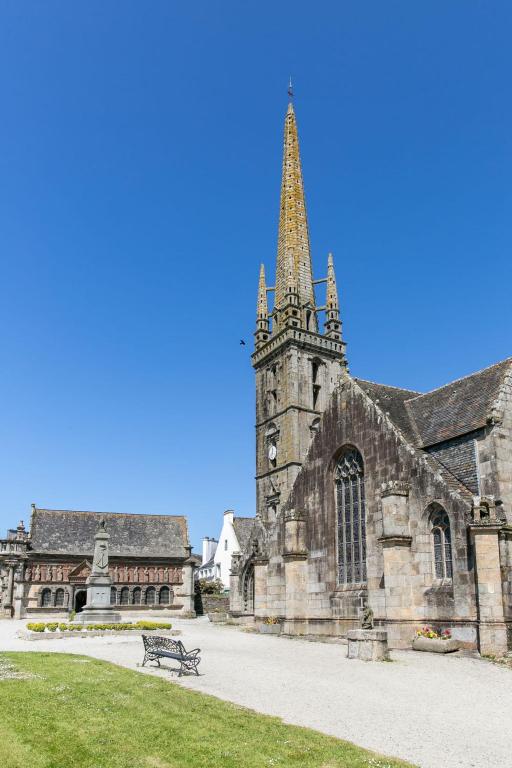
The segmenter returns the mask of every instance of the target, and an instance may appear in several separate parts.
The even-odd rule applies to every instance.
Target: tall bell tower
[[[299,472],[330,395],[341,374],[347,369],[332,254],[327,257],[327,278],[313,280],[309,235],[296,120],[293,104],[290,100],[285,120],[282,176],[275,287],[267,287],[264,266],[260,267],[254,352],[251,359],[256,373],[256,444],[257,514],[264,524],[270,524],[285,501]],[[317,306],[314,286],[327,283],[325,305]],[[319,314],[325,312],[324,333],[319,332]],[[269,312],[268,294],[274,294],[273,306]]]

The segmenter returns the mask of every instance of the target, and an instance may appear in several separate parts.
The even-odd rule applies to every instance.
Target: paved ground
[[[182,639],[186,647],[202,647],[201,677],[180,678],[182,685],[270,714],[280,716],[284,721],[310,727],[386,754],[400,757],[427,768],[512,768],[512,671],[478,659],[411,652],[393,652],[393,663],[368,663],[346,659],[346,646],[309,642],[248,633],[236,628],[209,624],[208,619],[186,620],[173,619],[174,627],[182,631]],[[16,633],[26,622],[0,621],[0,650],[56,651],[87,654],[135,669],[142,659],[142,639],[126,636],[115,638],[56,639],[33,642],[16,639]],[[147,673],[169,678],[169,671],[144,668]]]

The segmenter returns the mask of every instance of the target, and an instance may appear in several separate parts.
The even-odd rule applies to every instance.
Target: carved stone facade
[[[21,617],[28,614],[80,611],[86,601],[86,580],[90,576],[93,544],[91,537],[102,516],[105,520],[111,538],[109,573],[112,580],[111,603],[121,610],[171,610],[181,614],[193,615],[194,586],[193,581],[194,562],[190,558],[191,549],[188,543],[188,532],[185,518],[173,516],[123,515],[37,509],[33,506],[30,535],[22,524],[0,543],[0,569],[2,608],[3,615]]]
[[[257,513],[247,547],[232,558],[231,613],[241,621],[261,621],[268,616],[278,617],[286,634],[343,635],[358,627],[366,601],[373,612],[375,627],[387,629],[390,647],[410,647],[417,628],[426,624],[450,631],[462,645],[489,654],[503,654],[511,647],[512,619],[512,358],[425,395],[354,378],[348,371],[342,339],[332,257],[328,263],[326,305],[316,306],[315,291],[310,259],[304,224],[306,215],[294,112],[290,105],[286,120],[275,304],[269,312],[264,270],[260,274],[254,367],[256,373]],[[319,312],[326,312],[325,335],[318,334]]]

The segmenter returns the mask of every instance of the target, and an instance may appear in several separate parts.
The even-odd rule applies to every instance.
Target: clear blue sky
[[[30,503],[57,508],[187,514],[195,547],[203,535],[217,535],[223,509],[233,506],[241,516],[254,514],[254,383],[250,360],[259,262],[264,260],[271,282],[275,258],[283,126],[288,75],[293,75],[316,278],[324,275],[327,251],[334,251],[351,370],[356,376],[426,391],[512,354],[512,199],[511,2],[279,2],[38,2],[0,1],[0,522],[2,529],[29,515]]]

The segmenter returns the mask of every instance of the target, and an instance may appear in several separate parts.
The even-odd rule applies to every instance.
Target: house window
[[[335,470],[337,512],[338,584],[357,584],[366,581],[366,531],[365,508],[364,467],[361,455],[355,448],[347,447],[342,453]]]
[[[64,591],[61,587],[56,590],[55,597],[55,606],[60,607],[64,606]]]
[[[155,599],[156,595],[155,588],[153,587],[148,587],[146,591],[146,604],[150,605],[154,605],[156,601]]]
[[[450,524],[448,516],[444,509],[440,507],[431,512],[430,520],[433,546],[434,568],[436,578],[441,579],[451,579],[453,571],[452,566],[452,558],[451,535]]]
[[[228,547],[228,541],[229,540],[225,539],[224,546],[224,550],[227,551]]]
[[[44,607],[49,607],[51,604],[51,597],[52,597],[50,589],[44,589],[42,592],[41,601],[41,605]]]

